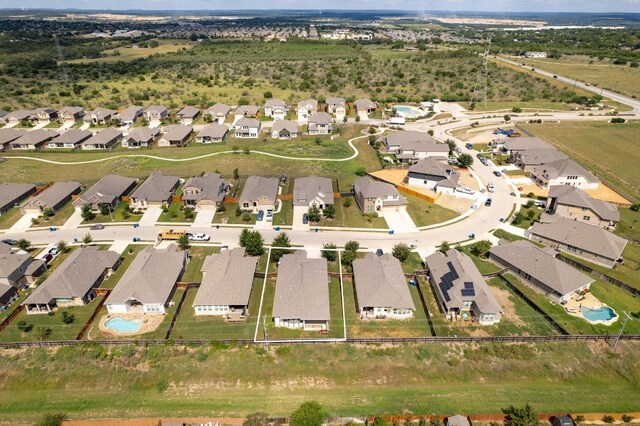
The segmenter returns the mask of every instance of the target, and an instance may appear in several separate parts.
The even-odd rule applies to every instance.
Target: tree
[[[355,174],[358,176],[365,176],[367,172],[365,167],[361,166],[356,169]]]
[[[392,249],[392,255],[396,258],[401,262],[405,262],[408,258],[411,252],[411,250],[407,244],[403,243],[399,243],[395,245],[394,245]]]
[[[273,97],[273,95],[271,91],[267,91],[263,93],[264,98],[269,99]]]
[[[243,422],[241,426],[268,426],[268,414],[264,412],[258,412],[247,415]]]
[[[329,204],[323,210],[323,216],[329,219],[333,219],[335,216],[335,208],[333,205]]]
[[[62,322],[67,325],[73,323],[75,320],[75,315],[73,314],[71,314],[67,311],[63,311],[62,314]]]
[[[46,217],[44,218],[49,218],[53,216],[54,216],[55,212],[50,208],[45,208],[42,213],[42,216]]]
[[[457,147],[455,142],[453,140],[449,139],[447,139],[446,142],[449,147],[449,154],[451,155],[455,151]]]
[[[106,216],[110,214],[111,209],[109,204],[103,203],[99,206],[100,213],[102,216]]]
[[[292,250],[275,249],[276,247],[281,248],[287,248],[291,247],[291,243],[289,237],[285,232],[281,232],[281,233],[277,235],[274,239],[272,243],[271,258],[274,262],[279,262],[280,260],[285,254],[289,254]]]
[[[190,242],[188,237],[185,233],[178,238],[177,243],[180,249],[183,250],[187,250],[190,246]]]
[[[522,223],[525,219],[525,217],[523,213],[521,212],[517,212],[514,216],[512,220],[512,225],[516,225],[516,226]]]
[[[16,245],[20,250],[27,251],[31,247],[31,243],[29,240],[23,239],[19,239],[16,243]]]
[[[248,236],[246,240],[245,251],[250,256],[261,256],[264,252],[264,243],[263,238],[259,231],[251,231]]]
[[[189,220],[193,219],[194,215],[194,209],[191,207],[185,207],[183,211],[183,213],[185,217],[185,219]]]
[[[533,409],[528,403],[523,407],[516,407],[512,405],[501,411],[508,416],[507,421],[508,426],[536,426],[540,424],[539,420],[537,415]]]
[[[472,165],[474,161],[473,157],[470,154],[464,153],[458,157],[458,163],[459,163],[461,167],[467,168]]]
[[[56,249],[57,247],[58,252],[63,253],[65,253],[69,251],[68,245],[67,244],[64,240],[60,240],[57,244]]]
[[[512,108],[512,112],[515,113],[522,113],[522,111],[523,111],[521,107],[516,106]]]
[[[27,323],[23,320],[22,320],[17,323],[17,328],[22,332],[27,333],[31,331],[33,327],[33,324],[29,324]]]
[[[83,244],[88,245],[93,241],[92,237],[88,232],[83,238]]]
[[[61,426],[66,419],[66,414],[62,413],[50,413],[42,416],[42,418],[33,425],[35,426]]]
[[[38,326],[34,329],[37,340],[42,341],[43,341],[48,337],[50,336],[52,332],[51,328],[40,326]]]
[[[290,426],[322,426],[324,419],[324,415],[322,407],[318,402],[312,401],[304,403],[296,410],[291,414],[291,419]]]
[[[238,180],[239,178],[239,170],[238,168],[234,168],[233,173],[233,178],[234,180]]]
[[[324,248],[321,252],[321,256],[330,262],[335,261],[337,258],[337,251],[334,251],[338,248],[335,244],[330,243],[328,244],[324,244]]]
[[[509,122],[511,120],[511,116],[507,114],[505,114],[504,117],[503,116],[505,122]]]
[[[346,250],[341,253],[341,263],[344,264],[349,272],[351,271],[353,261],[357,258],[357,253],[354,251]]]
[[[251,219],[251,214],[248,212],[244,212],[242,216],[242,220],[245,222],[249,222]]]
[[[356,252],[359,248],[360,247],[359,242],[351,240],[352,241],[348,241],[345,245],[345,250],[350,251]]]
[[[309,208],[308,213],[308,217],[309,221],[316,223],[320,221],[322,216],[320,209],[315,205],[313,205]]]
[[[536,212],[533,210],[528,210],[527,213],[527,217],[529,220],[533,220],[536,215]]]
[[[246,247],[249,237],[250,232],[248,229],[244,228],[241,232],[239,238],[239,246],[242,247]]]
[[[449,249],[450,251],[450,245],[447,240],[443,241],[442,241],[439,247],[439,251],[446,253]]]
[[[491,241],[486,240],[482,240],[472,244],[470,252],[474,255],[480,257],[486,257],[486,253],[491,249],[492,245]]]

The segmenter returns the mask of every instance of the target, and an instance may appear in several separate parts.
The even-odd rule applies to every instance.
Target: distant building
[[[525,52],[524,56],[528,58],[545,58],[547,57],[547,53],[546,52],[538,51],[527,51],[529,52]]]

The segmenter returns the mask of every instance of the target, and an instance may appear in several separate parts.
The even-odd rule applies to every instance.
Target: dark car
[[[496,170],[496,171],[493,172],[494,175],[498,177],[502,176],[501,175],[501,172]]]
[[[13,246],[17,244],[17,240],[11,239],[4,239],[0,241],[3,242],[1,243],[7,244],[11,246]]]
[[[382,256],[384,253],[382,249],[380,248],[379,247],[376,251],[376,255],[378,256]]]
[[[488,198],[485,203],[485,206],[490,207],[492,204],[492,199],[490,198]]]
[[[557,75],[553,75],[553,78],[556,79],[559,77]]]
[[[466,148],[471,150],[473,149],[473,145],[470,143],[466,143],[465,146]]]
[[[101,224],[95,224],[90,227],[90,230],[101,230],[105,229],[105,226]]]
[[[302,219],[302,223],[306,225],[307,224],[309,223],[309,218],[307,213],[304,213]]]
[[[263,210],[259,210],[257,216],[257,221],[262,221],[264,217],[264,212]]]

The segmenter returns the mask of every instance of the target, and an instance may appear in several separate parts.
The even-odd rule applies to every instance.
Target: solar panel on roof
[[[475,296],[475,290],[473,289],[462,289],[461,291],[461,295],[464,296]]]

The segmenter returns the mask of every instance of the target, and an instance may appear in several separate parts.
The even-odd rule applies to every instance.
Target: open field
[[[619,208],[620,216],[620,221],[616,227],[614,233],[621,236],[631,239],[640,241],[640,212],[636,212],[626,208]]]
[[[560,124],[547,123],[543,124],[528,124],[523,126],[530,132],[554,145],[600,177],[634,197],[640,200],[640,183],[637,166],[640,162],[640,152],[637,148],[637,136],[640,131],[640,123],[609,124],[609,123],[564,122]]]
[[[159,40],[159,47],[122,47],[115,49],[105,50],[102,57],[96,58],[75,59],[67,61],[68,64],[90,63],[119,62],[117,61],[128,62],[136,59],[145,58],[154,55],[177,52],[183,49],[190,49],[195,43],[190,43],[183,40]]]

